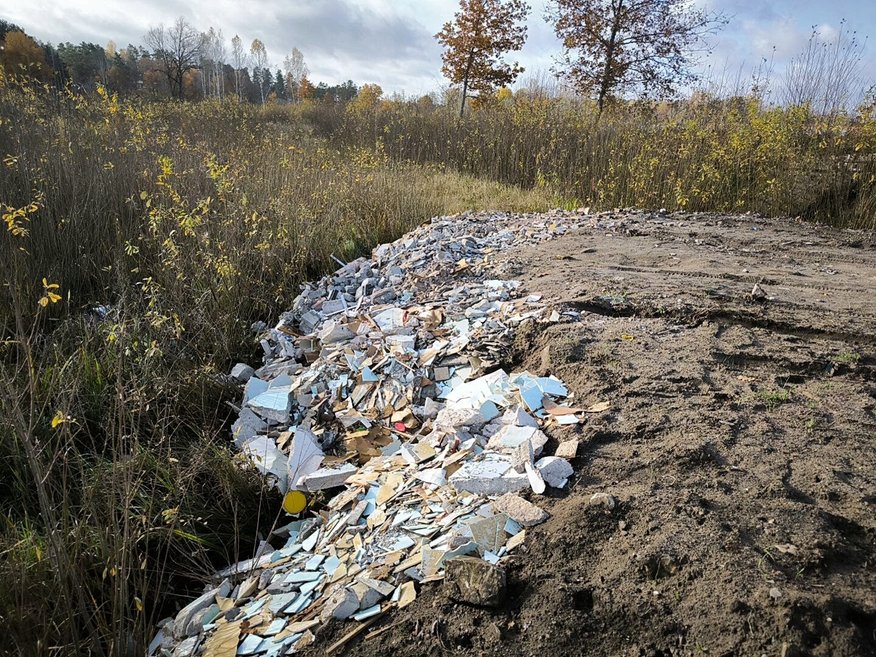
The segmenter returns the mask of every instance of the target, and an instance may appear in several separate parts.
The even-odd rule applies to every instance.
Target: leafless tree
[[[185,73],[197,66],[202,46],[201,34],[181,16],[168,29],[161,25],[150,28],[144,38],[147,46],[153,51],[153,55],[160,64],[167,79],[171,94],[182,100],[183,95],[183,83]]]

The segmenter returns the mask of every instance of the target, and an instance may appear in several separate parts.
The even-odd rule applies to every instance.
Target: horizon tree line
[[[295,102],[310,99],[345,103],[356,96],[359,87],[351,80],[332,85],[322,82],[314,85],[308,78],[310,71],[300,50],[295,48],[283,58],[282,67],[271,67],[263,41],[255,38],[248,48],[238,34],[233,36],[229,50],[222,31],[212,27],[201,33],[181,17],[170,26],[159,25],[148,29],[142,46],[130,44],[121,49],[111,40],[105,47],[91,42],[50,44],[39,42],[14,24],[0,19],[0,61],[8,75],[25,75],[41,82],[51,82],[61,86],[69,84],[86,91],[93,91],[98,83],[119,94],[143,93],[154,96],[168,95],[177,99],[223,98],[236,97],[239,101],[263,104],[270,101]]]

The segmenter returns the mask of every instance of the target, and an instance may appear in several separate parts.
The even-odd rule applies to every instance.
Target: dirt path
[[[713,655],[876,655],[876,239],[870,234],[827,230],[793,222],[741,217],[622,214],[595,216],[591,226],[542,245],[499,254],[496,276],[521,279],[529,290],[580,314],[566,322],[518,336],[515,364],[540,374],[552,372],[571,385],[582,405],[610,399],[611,410],[582,427],[551,435],[555,440],[577,431],[583,440],[571,489],[540,503],[553,517],[531,532],[509,571],[511,598],[501,611],[462,607],[446,600],[439,585],[425,587],[416,604],[383,622],[387,631],[346,649],[356,655]],[[618,501],[614,510],[587,504],[593,492],[608,492]],[[749,293],[758,281],[769,299],[755,302]]]

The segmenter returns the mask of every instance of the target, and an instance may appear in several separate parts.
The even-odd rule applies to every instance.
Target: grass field
[[[235,394],[217,377],[239,359],[256,360],[251,322],[272,320],[292,303],[301,282],[334,268],[331,257],[352,259],[435,215],[481,209],[538,211],[554,207],[642,206],[800,216],[837,225],[876,228],[876,118],[872,110],[854,115],[816,116],[805,107],[765,108],[753,99],[624,106],[598,117],[586,103],[523,94],[457,119],[455,109],[392,101],[336,106],[313,103],[262,107],[216,102],[184,103],[120,100],[105,93],[86,97],[6,82],[0,85],[0,197],[4,218],[0,248],[0,410],[0,579],[0,624],[8,628],[0,654],[141,654],[156,621],[169,614],[214,568],[247,553],[277,516],[278,502],[228,448],[226,428]]]

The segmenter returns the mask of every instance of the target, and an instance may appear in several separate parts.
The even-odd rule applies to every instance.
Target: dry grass
[[[485,106],[462,121],[449,109],[387,100],[365,112],[327,106],[314,106],[307,114],[322,134],[339,147],[365,147],[397,161],[438,164],[452,170],[488,178],[527,189],[537,188],[567,199],[571,205],[605,209],[630,206],[695,211],[758,212],[770,216],[797,216],[838,226],[876,228],[876,106],[870,105],[854,113],[816,114],[809,104],[769,108],[756,98],[711,99],[705,95],[675,104],[628,103],[615,106],[600,117],[589,102],[521,92],[512,98]]]

